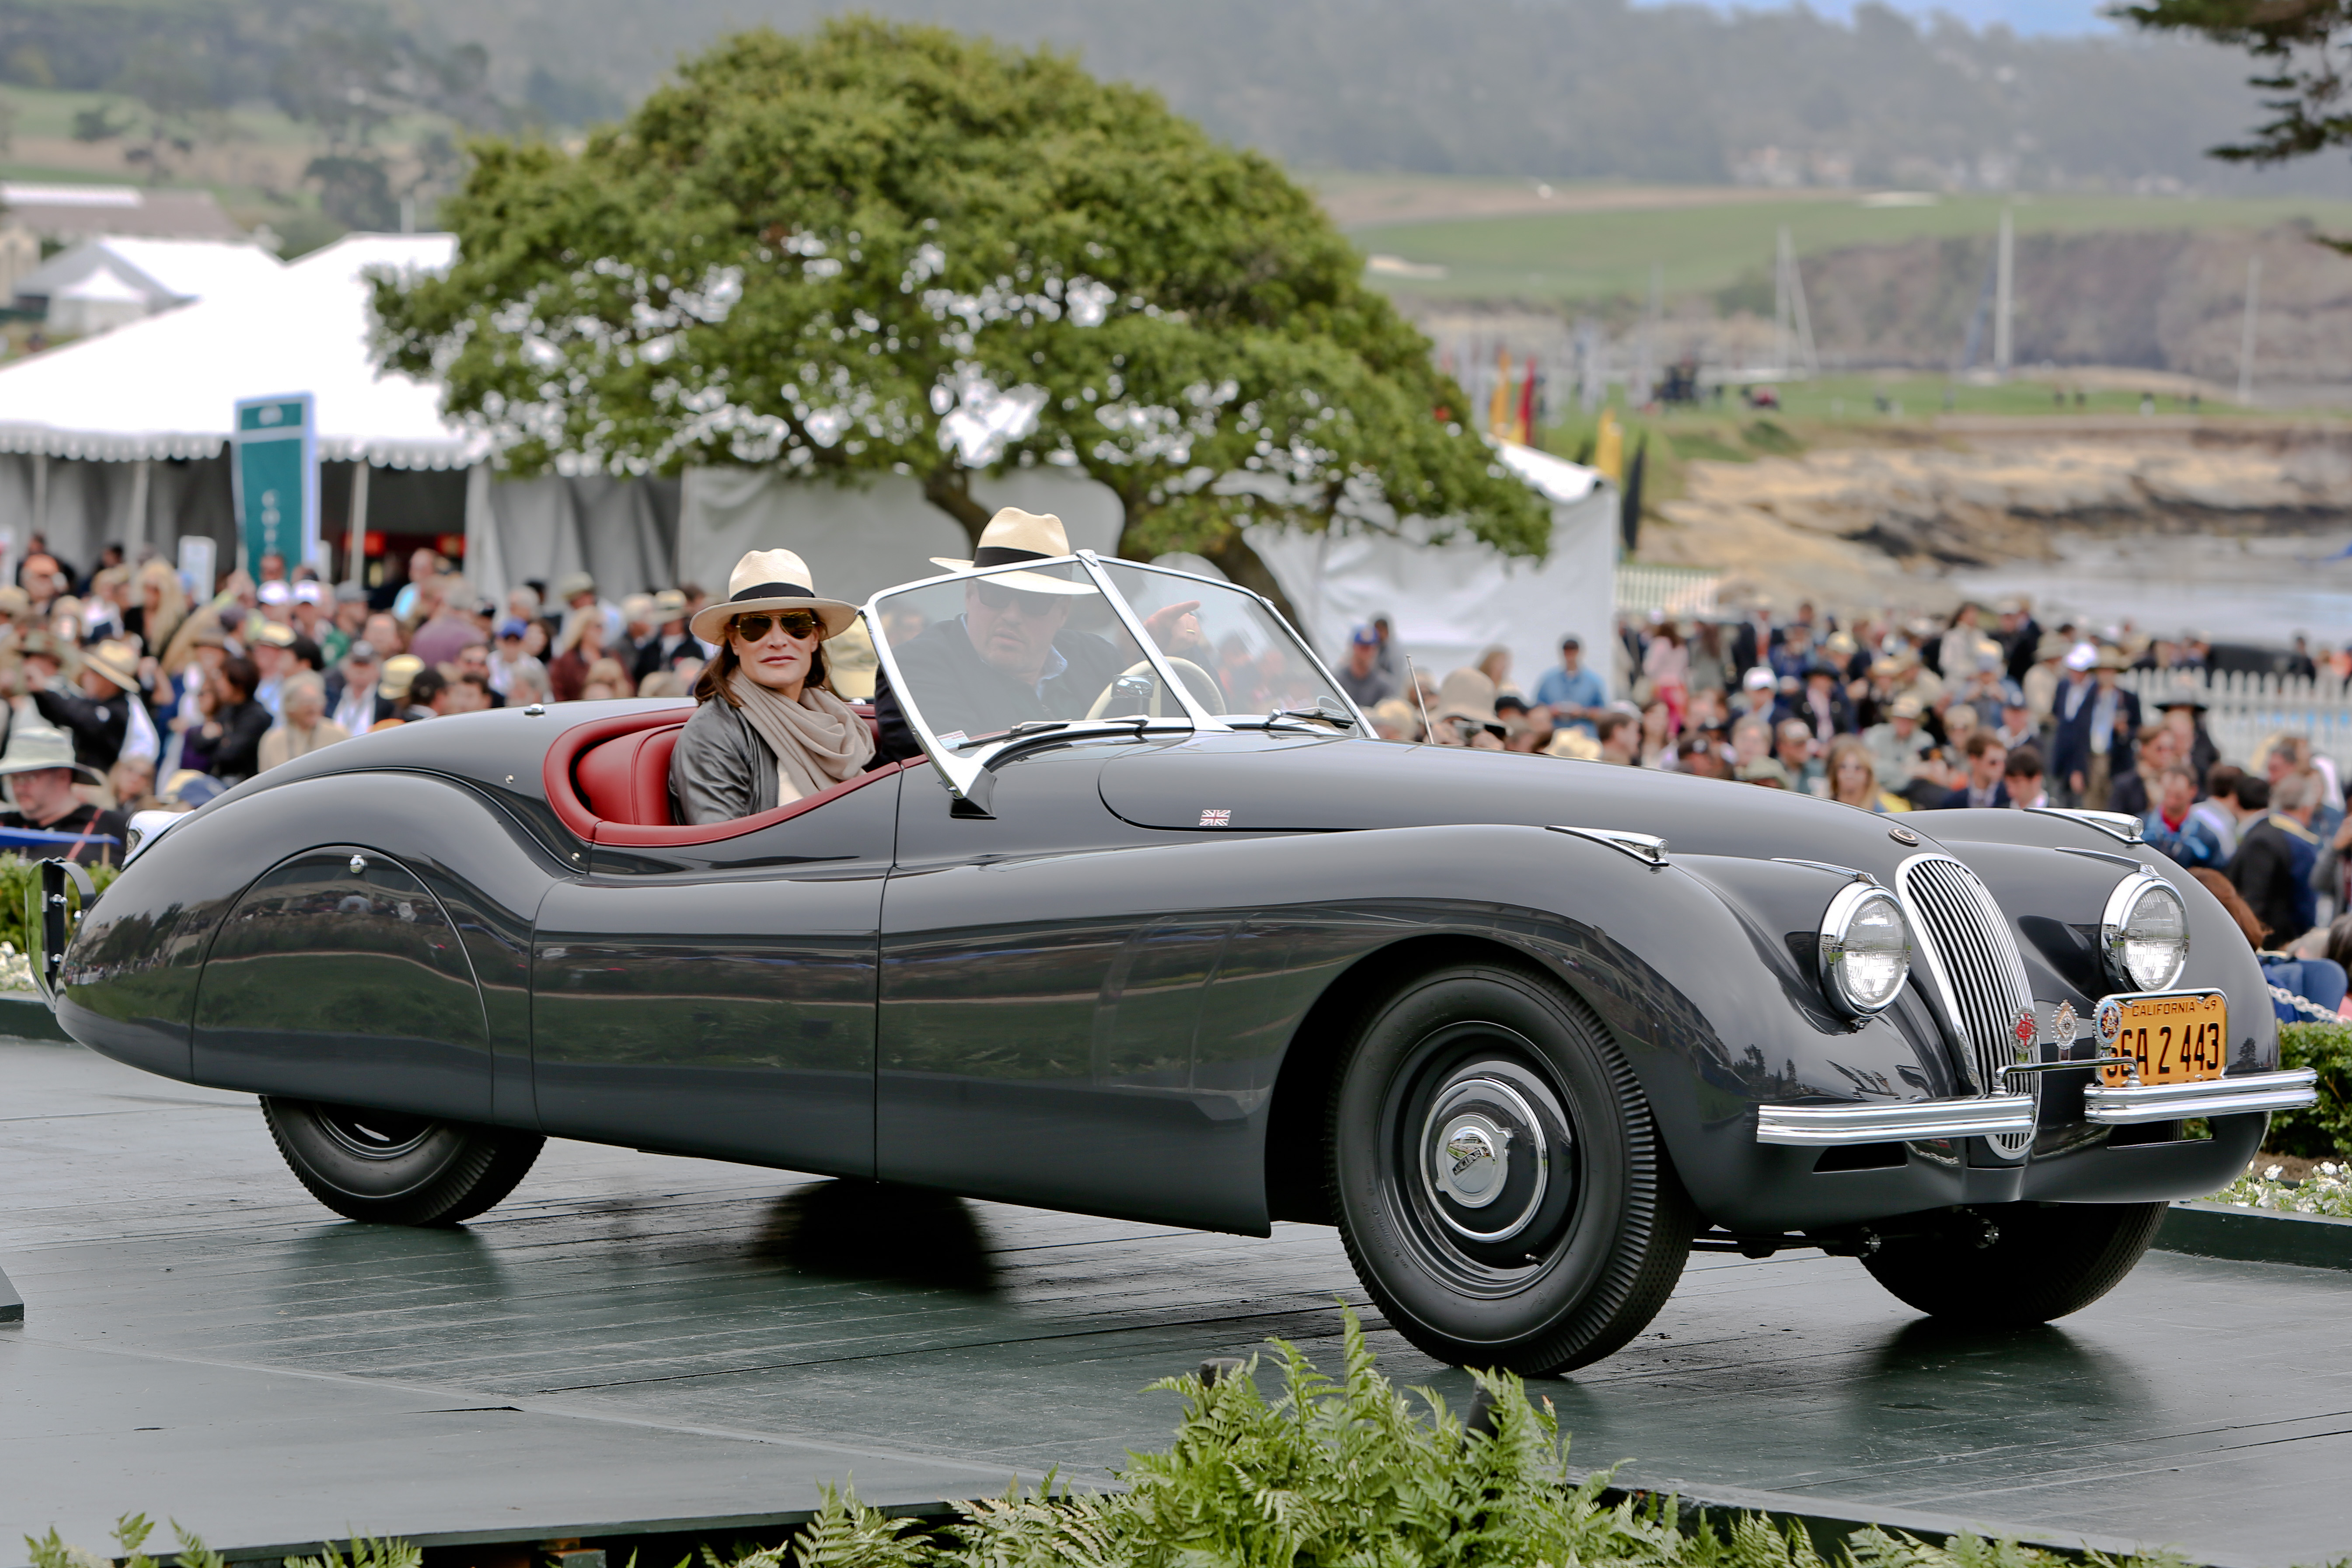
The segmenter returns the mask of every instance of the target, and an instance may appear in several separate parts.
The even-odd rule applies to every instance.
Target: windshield
[[[868,606],[879,643],[889,651],[893,690],[944,748],[967,749],[1025,725],[1147,716],[1187,721],[1182,704],[1160,688],[1158,674],[1098,586],[1076,560],[1009,568],[884,592]]]
[[[1351,728],[1357,716],[1297,638],[1255,597],[1231,586],[1160,570],[1072,557],[1032,561],[914,584],[877,594],[865,612],[892,690],[915,733],[961,794],[998,747],[1026,735],[1120,724],[1155,730],[1265,720],[1279,710],[1306,716],[1280,720]]]
[[[1152,568],[1105,560],[1101,568],[1207,712],[1217,716],[1264,716],[1277,712],[1314,714],[1323,701],[1342,715],[1351,711],[1326,674],[1283,622],[1255,596],[1234,587]]]

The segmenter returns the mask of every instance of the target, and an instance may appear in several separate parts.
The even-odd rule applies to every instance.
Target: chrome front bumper
[[[2029,1094],[2004,1093],[1973,1098],[1924,1100],[1856,1105],[1814,1106],[1766,1105],[1759,1107],[1757,1135],[1759,1143],[1811,1147],[2032,1133],[2037,1124],[2036,1101]]]
[[[2317,1102],[2315,1070],[2296,1069],[2233,1076],[2199,1082],[2116,1086],[2092,1085],[2084,1090],[2084,1120],[2095,1125],[2115,1125],[2297,1109]]]

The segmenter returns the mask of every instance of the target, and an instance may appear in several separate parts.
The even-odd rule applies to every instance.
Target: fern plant
[[[959,1505],[959,1521],[936,1532],[861,1503],[850,1487],[824,1488],[819,1511],[782,1545],[726,1557],[706,1547],[677,1568],[2075,1568],[2074,1560],[2011,1542],[1964,1535],[1940,1545],[1873,1528],[1856,1532],[1830,1563],[1801,1527],[1749,1513],[1724,1524],[1684,1520],[1674,1498],[1604,1500],[1613,1471],[1570,1482],[1566,1440],[1549,1399],[1533,1404],[1514,1375],[1475,1373],[1487,1415],[1466,1423],[1433,1391],[1416,1390],[1421,1408],[1381,1375],[1356,1316],[1342,1308],[1342,1368],[1336,1381],[1318,1370],[1294,1344],[1271,1341],[1280,1391],[1269,1401],[1255,1385],[1258,1360],[1211,1386],[1186,1376],[1151,1385],[1184,1399],[1184,1416],[1168,1450],[1131,1456],[1122,1492],[1082,1493],[1048,1477],[1034,1490],[1015,1483],[1003,1497]],[[355,1538],[342,1554],[329,1543],[317,1557],[289,1558],[284,1568],[421,1568],[422,1553],[407,1542]],[[119,1568],[108,1559],[63,1542],[55,1529],[29,1542],[34,1568]],[[152,1528],[142,1515],[119,1521],[120,1568],[156,1568],[140,1550]],[[182,1568],[226,1568],[221,1558],[176,1525]],[[2166,1553],[2123,1562],[2089,1553],[2090,1568],[2188,1568]]]

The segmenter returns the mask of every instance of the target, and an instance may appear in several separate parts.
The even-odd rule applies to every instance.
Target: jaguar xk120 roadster
[[[712,826],[673,823],[667,761],[688,707],[653,700],[530,707],[412,725],[310,753],[178,818],[143,821],[125,872],[49,949],[56,1014],[89,1048],[174,1080],[254,1092],[293,1172],[330,1208],[358,1220],[446,1225],[482,1212],[512,1190],[551,1135],[1249,1235],[1284,1220],[1337,1225],[1364,1285],[1391,1324],[1435,1357],[1539,1374],[1585,1365],[1625,1343],[1659,1310],[1694,1248],[1761,1254],[1801,1245],[1851,1257],[1917,1311],[1986,1322],[2043,1321],[2093,1301],[2133,1268],[2172,1198],[2214,1191],[2246,1166],[2273,1111],[2310,1102],[2312,1074],[2279,1071],[2273,1009],[2253,955],[2217,903],[2115,819],[2090,813],[1957,810],[1896,819],[1760,788],[1537,756],[1383,742],[1267,602],[1228,584],[1085,555],[928,579],[865,607],[895,703],[922,753],[760,815]],[[1051,632],[1063,667],[1102,683],[1083,716],[1003,723],[956,662],[988,656],[972,626],[1008,610]]]

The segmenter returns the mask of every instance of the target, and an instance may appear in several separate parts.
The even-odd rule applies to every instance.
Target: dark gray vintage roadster
[[[1895,819],[1758,788],[1539,757],[1382,743],[1265,601],[1223,584],[1084,555],[1024,566],[1066,576],[1069,665],[1108,672],[1084,714],[1003,725],[910,656],[908,638],[1016,591],[966,571],[881,594],[865,612],[919,756],[758,816],[713,827],[671,824],[667,758],[688,708],[655,701],[537,706],[410,726],[305,756],[146,833],[50,966],[58,1018],[89,1048],[172,1079],[255,1092],[293,1171],[327,1207],[359,1220],[447,1224],[485,1211],[520,1181],[546,1136],[583,1139],[1252,1235],[1282,1219],[1336,1225],[1380,1310],[1416,1345],[1450,1361],[1553,1373],[1608,1355],[1659,1310],[1693,1248],[1850,1254],[1905,1302],[1979,1322],[2038,1321],[2082,1308],[2133,1268],[2170,1199],[2215,1190],[2246,1166],[2272,1110],[2309,1103],[2311,1074],[2279,1071],[2271,1002],[2248,945],[2212,899],[2115,819],[2065,812],[1958,811]]]

